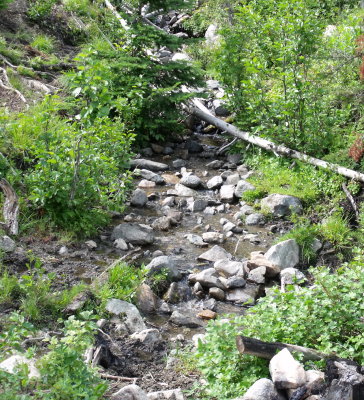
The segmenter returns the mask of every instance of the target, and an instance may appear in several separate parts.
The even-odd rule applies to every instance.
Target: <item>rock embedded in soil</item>
[[[184,312],[176,310],[172,314],[169,321],[178,326],[184,326],[190,328],[198,328],[202,326],[203,326],[203,322],[194,315],[188,311],[184,311]]]
[[[109,313],[119,317],[123,318],[123,322],[129,334],[142,331],[146,329],[144,322],[137,308],[132,304],[122,300],[116,299],[110,299],[106,304],[105,308]]]
[[[212,248],[198,256],[198,260],[204,260],[208,261],[215,262],[221,259],[231,259],[232,255],[226,251],[226,250],[221,247],[217,245],[216,245],[212,247]]]
[[[232,203],[234,200],[234,194],[235,186],[233,185],[222,185],[220,189],[220,198],[222,202]]]
[[[145,159],[135,159],[130,162],[131,167],[136,168],[145,169],[158,172],[161,171],[165,171],[169,169],[169,166],[166,164],[149,160]]]
[[[213,161],[212,161],[206,165],[207,168],[212,169],[218,169],[222,168],[222,167],[224,163],[223,161],[219,160],[215,160]]]
[[[133,223],[122,223],[124,224],[117,225],[114,229],[111,236],[111,240],[124,239],[127,243],[131,243],[133,245],[145,245],[152,244],[155,239],[154,235],[153,230],[150,226],[141,224]]]
[[[151,350],[158,346],[163,340],[161,335],[158,329],[147,329],[142,331],[134,333],[130,336],[132,338],[131,339],[140,341],[141,343]]]
[[[272,381],[266,378],[262,378],[255,382],[248,390],[244,396],[234,400],[284,400],[287,398],[283,394],[279,393],[275,387]]]
[[[254,213],[254,208],[246,204],[245,204],[241,206],[240,211],[241,213],[242,211],[243,215],[249,215]]]
[[[236,187],[234,192],[235,198],[236,196],[239,200],[242,197],[243,193],[248,192],[246,191],[251,191],[256,189],[255,186],[244,180],[239,180],[236,185]]]
[[[129,385],[125,386],[117,392],[112,395],[110,399],[117,400],[148,400],[147,393],[137,385],[133,384],[134,385]]]
[[[283,349],[271,359],[269,365],[269,369],[273,382],[277,389],[294,389],[298,388],[302,386],[306,383],[306,375],[305,371],[303,367],[299,362],[295,360],[291,354],[288,349]]]
[[[281,217],[288,215],[292,213],[301,214],[303,209],[302,204],[299,198],[293,196],[277,194],[272,194],[267,197],[261,200],[261,208],[267,210],[273,214],[274,216]]]
[[[181,168],[186,166],[186,161],[181,159],[177,159],[173,161],[172,164],[174,168]]]
[[[145,191],[141,189],[136,189],[133,193],[131,198],[130,200],[130,204],[135,207],[142,207],[147,203],[148,199],[147,195]]]
[[[251,214],[246,216],[245,222],[247,226],[265,225],[265,217],[263,214],[259,213],[253,213]]]
[[[299,247],[297,243],[294,239],[290,239],[279,243],[273,246],[266,252],[264,256],[268,261],[277,266],[282,270],[288,268],[294,268],[299,262]]]
[[[13,252],[15,249],[16,248],[16,244],[14,240],[13,240],[8,236],[5,235],[0,237],[0,250],[4,252]]]

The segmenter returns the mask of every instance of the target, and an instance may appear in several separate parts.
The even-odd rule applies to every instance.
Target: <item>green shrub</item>
[[[58,1],[59,0],[34,0],[31,5],[27,12],[29,18],[34,21],[40,21],[49,16],[51,12],[53,7]]]
[[[353,234],[349,226],[347,221],[340,212],[337,212],[322,221],[320,228],[320,231],[323,237],[333,244],[336,249],[341,250],[350,248],[353,242]]]
[[[249,204],[254,204],[255,200],[263,198],[263,197],[268,193],[260,189],[255,189],[253,190],[249,190],[243,193],[242,197],[241,199]]]
[[[34,38],[34,39],[31,44],[32,47],[36,48],[36,49],[49,54],[53,52],[54,50],[54,39],[46,35],[39,35]]]
[[[5,8],[9,5],[8,4],[12,2],[14,0],[0,0],[0,10]]]
[[[206,336],[206,343],[200,343],[195,355],[197,368],[202,372],[208,383],[207,390],[211,396],[222,400],[243,395],[244,392],[256,379],[267,376],[267,362],[257,358],[239,354],[235,344],[235,336],[238,334],[270,342],[278,341],[313,348],[328,354],[334,352],[340,357],[352,359],[360,364],[364,363],[364,335],[362,327],[362,321],[364,313],[362,297],[364,289],[364,281],[362,277],[364,266],[364,257],[361,251],[352,262],[344,265],[332,274],[328,268],[324,267],[310,270],[314,279],[314,286],[302,288],[297,292],[291,285],[284,294],[277,289],[273,295],[260,299],[255,307],[251,308],[247,315],[232,317],[229,322],[222,320],[209,323]]]

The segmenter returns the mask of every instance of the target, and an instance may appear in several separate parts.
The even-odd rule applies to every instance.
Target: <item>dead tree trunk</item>
[[[272,152],[288,157],[300,160],[312,165],[335,172],[348,178],[362,182],[364,182],[364,174],[360,173],[356,171],[309,156],[305,154],[289,148],[283,145],[278,145],[270,141],[240,130],[234,126],[216,117],[202,109],[194,102],[190,110],[192,114],[226,132],[233,136]]]
[[[290,352],[294,352],[299,353],[303,355],[303,360],[306,361],[310,360],[315,361],[326,359],[335,359],[337,358],[334,354],[326,355],[313,349],[300,346],[277,342],[266,342],[256,339],[243,336],[236,336],[236,342],[237,348],[240,353],[250,355],[269,360],[275,356],[280,350],[287,348]]]
[[[7,180],[3,178],[4,179],[0,179],[0,189],[4,192],[5,200],[3,208],[4,223],[1,223],[2,227],[9,233],[13,235],[18,235],[18,224],[19,206],[18,197],[16,193],[12,187]]]

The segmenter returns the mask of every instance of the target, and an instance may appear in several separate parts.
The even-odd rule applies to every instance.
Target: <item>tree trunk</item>
[[[283,349],[287,348],[291,353],[295,352],[303,355],[303,360],[306,361],[310,360],[315,361],[326,359],[335,359],[337,358],[334,354],[326,355],[317,351],[313,349],[308,348],[284,343],[276,342],[266,342],[256,339],[243,336],[236,336],[236,343],[238,350],[241,354],[245,354],[254,356],[269,360],[274,357],[277,353]]]
[[[192,107],[190,108],[190,112],[197,117],[211,124],[233,136],[272,152],[288,157],[297,159],[312,165],[335,172],[348,178],[362,182],[364,182],[364,174],[356,171],[309,156],[305,154],[289,148],[283,145],[278,145],[270,141],[240,130],[234,126],[216,117],[202,109],[194,101]]]
[[[15,191],[6,179],[0,179],[0,189],[4,192],[5,200],[3,208],[3,214],[5,223],[2,223],[2,225],[6,230],[9,233],[13,235],[18,235],[18,221],[19,207],[18,198]]]

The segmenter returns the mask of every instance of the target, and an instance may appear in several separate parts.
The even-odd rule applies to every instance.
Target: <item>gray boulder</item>
[[[297,243],[294,239],[290,239],[279,243],[273,246],[265,253],[264,258],[271,263],[277,266],[282,270],[289,268],[294,268],[299,262],[299,247]]]
[[[214,267],[217,272],[222,275],[226,277],[230,277],[236,275],[243,276],[246,274],[243,262],[231,261],[228,259],[220,259],[214,263]]]
[[[280,217],[288,215],[293,212],[297,214],[301,214],[303,209],[302,204],[299,198],[293,196],[277,194],[272,194],[267,197],[261,200],[261,208],[269,211],[275,216]]]
[[[138,171],[141,177],[149,181],[155,182],[156,184],[161,185],[165,184],[166,183],[164,178],[161,176],[151,171],[144,169]]]
[[[5,235],[0,237],[0,250],[2,250],[4,252],[11,252],[15,250],[16,246],[16,244],[14,240],[13,240],[9,237]]]
[[[138,386],[134,384],[133,385],[129,385],[125,386],[117,392],[112,395],[110,399],[117,400],[148,400],[147,393]]]
[[[179,311],[175,310],[172,314],[169,321],[178,326],[184,326],[190,328],[197,328],[203,326],[203,322],[194,315],[191,313],[187,311]]]
[[[235,196],[240,199],[244,192],[257,189],[255,187],[255,186],[244,180],[241,180],[237,182],[237,184],[234,193]]]
[[[259,292],[259,287],[256,285],[252,284],[248,284],[243,288],[238,288],[230,290],[226,293],[226,300],[231,302],[243,304],[243,303],[254,304]]]
[[[262,378],[257,381],[250,387],[246,393],[240,400],[285,400],[285,396],[279,393],[275,387],[272,381],[266,378]]]
[[[148,199],[147,195],[145,191],[141,189],[136,189],[133,193],[130,202],[130,204],[135,207],[142,207],[147,203]]]
[[[143,345],[150,349],[152,349],[158,346],[163,340],[161,335],[158,329],[147,329],[142,331],[133,333],[131,336],[131,339],[140,341]]]
[[[189,188],[195,189],[199,187],[201,184],[201,180],[198,176],[191,174],[186,174],[181,178],[180,183],[181,184]]]
[[[136,168],[145,169],[153,171],[164,171],[169,169],[168,165],[166,164],[153,161],[145,159],[135,159],[130,162],[131,167]],[[144,178],[147,179],[149,178]]]
[[[223,184],[224,183],[222,177],[220,176],[215,176],[209,180],[206,184],[207,188],[211,190],[217,189],[221,187]]]
[[[177,260],[172,257],[168,256],[160,256],[153,259],[146,267],[149,271],[149,275],[154,275],[162,272],[163,271],[167,271],[167,279],[172,281],[176,281],[181,280],[182,276],[178,269]]]
[[[149,400],[183,400],[185,399],[181,389],[173,389],[171,390],[170,390],[154,392],[149,393],[147,396]]]
[[[117,225],[114,229],[111,236],[112,241],[119,239],[124,239],[128,243],[135,245],[145,245],[152,244],[155,238],[154,236],[153,229],[149,226],[141,224],[133,223],[122,223],[124,224]]]
[[[110,299],[107,303],[105,308],[109,313],[119,317],[123,317],[123,323],[126,329],[130,334],[142,331],[146,329],[144,322],[137,308],[133,304],[117,299]]]
[[[198,256],[199,261],[200,260],[204,260],[214,262],[221,259],[231,259],[232,255],[226,251],[226,250],[221,247],[217,245],[216,245],[212,247],[212,248]]]
[[[252,213],[254,214],[247,215],[245,221],[246,225],[251,226],[260,225],[264,225],[265,221],[265,218],[263,214],[259,213]]]
[[[237,185],[240,180],[240,175],[236,173],[237,174],[232,174],[227,176],[226,179],[225,184],[228,184]]]

